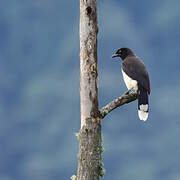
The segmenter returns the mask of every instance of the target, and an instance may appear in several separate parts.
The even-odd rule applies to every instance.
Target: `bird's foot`
[[[137,93],[137,89],[136,91],[133,87],[132,89],[130,89],[124,94],[126,95],[133,94]]]

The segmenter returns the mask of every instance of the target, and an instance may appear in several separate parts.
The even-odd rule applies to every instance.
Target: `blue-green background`
[[[0,180],[69,180],[72,174],[76,174],[77,164],[78,142],[74,134],[79,131],[80,125],[79,92],[79,0],[0,0]],[[140,122],[137,115],[137,101],[115,110],[103,120],[102,128],[105,151],[103,155],[103,160],[106,171],[105,180],[180,180],[180,174],[180,69],[180,0],[151,1],[119,0],[98,0],[98,22],[99,26],[98,43],[99,97],[100,107],[123,93],[126,89],[122,79],[120,61],[111,60],[112,53],[118,48],[124,46],[132,48],[138,56],[142,58],[147,66],[150,75],[152,92],[150,99],[150,115],[147,123]]]

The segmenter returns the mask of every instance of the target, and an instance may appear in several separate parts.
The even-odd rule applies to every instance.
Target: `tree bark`
[[[137,92],[131,92],[130,94],[128,90],[126,93],[123,93],[125,94],[113,100],[103,107],[101,108],[100,113],[102,119],[109,113],[113,110],[123,105],[131,102],[136,100],[138,95]]]
[[[80,0],[80,95],[81,117],[81,128],[78,134],[79,146],[78,163],[77,178],[74,174],[71,178],[74,180],[99,180],[100,176],[104,176],[104,170],[101,159],[102,149],[101,126],[101,120],[110,112],[114,109],[126,103],[136,100],[137,96],[137,93],[127,93],[120,97],[112,101],[105,106],[99,111],[98,102],[98,94],[97,81],[98,77],[97,64],[97,35],[98,31],[97,20],[97,0]]]
[[[78,163],[77,180],[99,180],[100,175],[102,175],[101,152],[102,147],[101,146],[101,121],[100,114],[98,108],[98,96],[97,79],[98,75],[97,70],[97,34],[98,30],[97,21],[97,0],[80,0],[80,95],[81,117],[81,128],[79,134],[79,148]]]

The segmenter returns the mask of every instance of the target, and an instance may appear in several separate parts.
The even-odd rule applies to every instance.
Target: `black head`
[[[112,58],[116,57],[120,57],[123,61],[126,57],[131,56],[135,56],[135,55],[131,49],[127,48],[121,48],[117,50],[115,54],[113,54]]]

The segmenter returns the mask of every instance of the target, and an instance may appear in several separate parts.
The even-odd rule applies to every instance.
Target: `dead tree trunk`
[[[98,94],[97,81],[98,77],[97,66],[97,35],[98,31],[97,20],[97,0],[80,0],[80,95],[81,117],[81,128],[78,136],[79,142],[78,167],[77,175],[76,179],[73,175],[73,179],[82,180],[99,180],[101,175],[102,177],[104,173],[101,160],[102,147],[101,142],[101,120],[110,112],[114,109],[124,104],[132,101],[136,99],[136,94],[132,95],[125,95],[114,100],[108,104],[99,111],[98,102]]]
[[[81,117],[81,127],[79,135],[79,148],[78,167],[77,180],[98,180],[101,173],[101,130],[100,115],[98,109],[98,99],[97,76],[98,78],[97,69],[97,34],[98,30],[97,23],[97,0],[80,0],[80,95]]]

